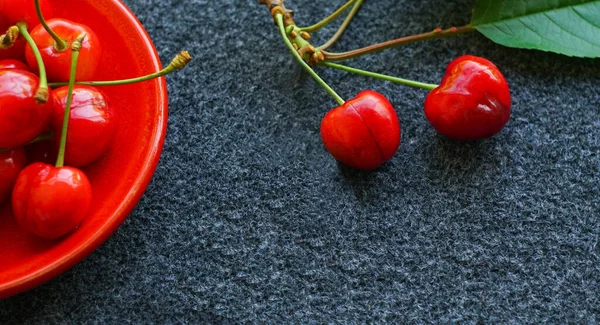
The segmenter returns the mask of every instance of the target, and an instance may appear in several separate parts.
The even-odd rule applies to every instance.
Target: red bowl
[[[164,78],[125,86],[103,87],[103,89],[116,109],[119,121],[118,130],[111,149],[98,161],[84,170],[88,175],[93,186],[94,200],[90,213],[78,229],[63,239],[51,241],[38,238],[19,228],[12,214],[10,204],[0,207],[0,298],[5,298],[33,288],[55,277],[73,266],[101,245],[119,226],[131,212],[142,196],[152,177],[159,160],[163,145],[166,130],[168,105],[166,85]],[[118,0],[62,0],[51,2],[55,5],[54,16],[85,24],[92,28],[104,42],[101,62],[97,80],[108,80],[134,77],[157,71],[162,68],[157,52],[149,36],[141,24],[128,8]]]

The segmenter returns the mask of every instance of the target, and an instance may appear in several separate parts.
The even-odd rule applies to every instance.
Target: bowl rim
[[[125,220],[137,205],[152,180],[162,152],[167,128],[168,114],[168,94],[165,77],[161,77],[157,80],[157,97],[159,102],[157,122],[152,129],[154,135],[148,138],[148,150],[140,164],[139,177],[135,179],[129,191],[113,213],[108,217],[106,222],[91,236],[55,261],[39,269],[33,270],[17,279],[0,285],[0,299],[5,299],[30,290],[56,277],[74,266],[94,251],[110,237]],[[157,71],[163,68],[159,55],[149,34],[135,15],[121,0],[104,0],[112,2],[116,9],[124,14],[126,20],[135,26],[135,30],[142,38],[141,40],[151,55],[150,67]]]

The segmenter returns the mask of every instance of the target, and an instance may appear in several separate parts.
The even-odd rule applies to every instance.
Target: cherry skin
[[[34,0],[0,0],[0,20],[2,23],[1,27],[3,28],[2,32],[11,25],[13,25],[20,21],[24,21],[31,27],[40,24],[37,14]],[[40,5],[44,17],[52,17],[52,8],[50,5],[50,0],[40,0]]]
[[[5,69],[0,71],[0,148],[13,148],[25,145],[43,133],[49,123],[52,111],[52,102],[50,101],[44,104],[38,104],[34,98],[39,82],[39,78],[31,72],[15,69]]]
[[[99,40],[96,34],[87,26],[63,19],[51,19],[46,22],[54,32],[69,44],[66,49],[59,51],[56,47],[56,42],[50,35],[42,25],[38,25],[30,32],[31,36],[39,48],[41,55],[46,67],[48,80],[54,82],[65,82],[69,80],[70,73],[72,52],[70,46],[81,34],[86,34],[80,52],[80,59],[76,74],[76,80],[80,81],[91,80],[95,74],[101,54],[101,49]],[[38,65],[31,47],[26,44],[25,53],[27,62],[33,71],[38,71]]]
[[[434,128],[441,134],[456,140],[476,140],[488,138],[500,132],[510,119],[511,109],[511,97],[508,84],[501,72],[492,62],[480,57],[467,55],[456,58],[449,64],[440,85],[427,96],[425,102],[425,116]]]
[[[66,143],[65,162],[68,166],[83,167],[98,159],[109,147],[116,132],[116,115],[112,105],[108,102],[108,97],[97,88],[89,86],[74,85]],[[68,86],[55,89],[53,99],[52,129],[55,135],[55,148],[59,146],[68,92]]]
[[[26,43],[24,40],[18,39],[13,45],[13,46],[9,48],[4,50],[0,49],[0,60],[8,59],[25,60],[25,47]],[[4,30],[6,29],[1,29]]]
[[[399,147],[401,135],[400,123],[393,107],[386,97],[377,92],[370,90],[366,90],[359,93],[356,97],[333,109],[326,114],[321,123],[321,136],[325,147],[334,158],[348,166],[365,171],[374,170],[393,157]]]
[[[24,63],[18,60],[10,59],[3,59],[5,60],[0,60],[0,70],[5,69],[18,69],[22,70],[29,71],[29,67]]]
[[[24,229],[46,239],[57,239],[75,230],[85,217],[92,202],[92,187],[87,177],[81,170],[71,167],[56,167],[42,163],[34,163],[22,170],[17,179],[12,195],[12,206],[14,215],[19,225]]]
[[[8,28],[14,25],[18,22],[22,21],[26,22],[29,27],[29,29],[40,24],[36,11],[34,0],[0,0],[0,33],[5,33]],[[11,48],[4,50],[0,50],[0,59],[20,59],[25,60],[25,55],[24,53],[26,41],[20,36],[16,43]],[[40,0],[40,5],[44,17],[49,18],[53,15],[50,0]]]
[[[9,199],[18,175],[22,169],[26,167],[27,161],[25,151],[22,146],[11,150],[0,151],[0,204],[4,203],[5,201]]]

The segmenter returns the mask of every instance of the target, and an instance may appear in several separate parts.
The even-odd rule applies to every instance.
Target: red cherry
[[[5,60],[0,60],[0,70],[3,69],[18,69],[22,70],[29,71],[29,67],[24,63],[18,60],[10,59],[3,59]]]
[[[24,40],[18,39],[13,45],[13,46],[9,48],[4,50],[0,49],[0,60],[7,59],[25,60],[25,47],[26,43]]]
[[[35,6],[35,2],[32,0],[0,0],[0,21],[2,22],[0,25],[3,29],[3,31],[10,26],[22,21],[26,22],[31,27],[38,25],[40,22],[38,18]],[[40,0],[40,7],[45,18],[52,17],[52,8],[49,0]]]
[[[46,104],[37,104],[34,98],[39,82],[39,78],[31,72],[20,70],[10,69],[0,70],[0,148],[13,148],[25,145],[41,134],[49,123],[50,118],[52,111],[52,104],[49,100]]]
[[[35,4],[33,0],[0,0],[0,33],[4,33],[10,27],[21,21],[25,21],[30,29],[40,24],[35,8]],[[0,59],[25,59],[24,51],[26,42],[21,36],[16,43],[11,48],[4,50],[0,50]],[[52,18],[52,8],[49,3],[49,0],[40,0],[40,7],[45,18]]]
[[[22,170],[17,179],[12,195],[12,205],[15,218],[21,227],[43,238],[54,239],[61,237],[73,231],[86,216],[92,201],[92,187],[87,177],[81,170],[70,167],[56,167],[42,163],[35,163]]]
[[[96,71],[101,54],[101,50],[98,37],[89,27],[63,19],[51,19],[46,22],[53,31],[63,39],[68,42],[69,46],[65,49],[61,51],[57,50],[55,41],[42,25],[38,25],[30,32],[31,36],[39,48],[41,55],[46,67],[48,80],[55,82],[65,82],[69,80],[70,73],[72,52],[69,45],[82,34],[86,34],[80,52],[81,59],[76,72],[76,80],[83,81],[92,79]],[[26,44],[25,53],[27,62],[33,71],[38,71],[38,65],[33,52],[30,46]]]
[[[328,112],[321,123],[321,136],[325,147],[335,159],[351,167],[362,170],[374,170],[393,157],[400,144],[401,133],[399,121],[391,103],[380,93],[370,90],[366,90],[361,92],[354,98]]]
[[[4,203],[10,196],[19,173],[27,164],[25,150],[21,147],[9,150],[0,151],[0,204]]]
[[[108,149],[116,131],[116,119],[113,107],[109,104],[108,97],[98,89],[90,86],[74,85],[67,136],[65,156],[65,164],[77,167],[85,166],[96,160]],[[68,92],[68,86],[54,90],[53,103],[52,128],[55,135],[55,147],[59,147]]]
[[[500,132],[509,120],[511,112],[511,98],[508,84],[501,72],[493,63],[483,58],[466,55],[453,60],[448,66],[440,85],[429,94],[425,101],[425,115],[434,128],[440,133],[450,138],[458,140],[475,140],[488,138]]]

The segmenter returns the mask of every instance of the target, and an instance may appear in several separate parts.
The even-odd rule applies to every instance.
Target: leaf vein
[[[522,24],[522,25],[533,33],[540,37],[541,40],[545,40],[549,42],[557,45],[560,47],[567,48],[573,50],[578,51],[579,49],[573,47],[567,46],[563,44],[559,43],[552,39],[548,38],[544,36],[540,33],[535,30],[526,24],[520,19],[517,19],[518,22]]]
[[[578,16],[583,20],[585,21],[591,25],[599,29],[600,29],[600,25],[596,25],[593,21],[591,21],[587,18],[584,16],[573,7],[569,8]]]
[[[547,13],[543,13],[543,14],[549,21],[555,25],[560,29],[565,32],[573,36],[578,39],[582,40],[583,41],[593,46],[591,47],[598,47],[598,44],[592,42],[578,35],[577,35],[568,29],[563,27],[562,25],[558,23],[549,16],[548,15]]]

